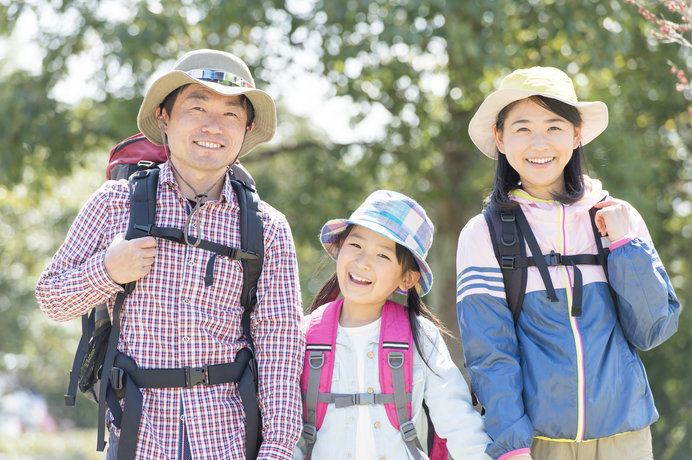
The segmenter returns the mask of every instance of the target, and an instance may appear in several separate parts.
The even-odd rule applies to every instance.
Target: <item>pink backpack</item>
[[[379,343],[378,362],[381,393],[337,394],[331,392],[334,357],[338,320],[343,300],[339,299],[322,306],[311,314],[306,336],[307,345],[301,382],[304,406],[304,427],[302,435],[308,445],[306,459],[310,460],[316,437],[324,419],[328,404],[334,403],[336,408],[340,408],[365,404],[383,404],[391,424],[402,433],[402,437],[414,459],[421,459],[420,446],[414,424],[411,420],[412,381],[413,367],[413,339],[406,307],[388,300],[383,307]],[[434,434],[429,440],[428,444],[431,460],[440,460],[447,459],[446,441]],[[430,434],[435,432],[428,417]]]

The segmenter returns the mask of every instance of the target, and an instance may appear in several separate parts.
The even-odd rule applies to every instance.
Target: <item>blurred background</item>
[[[206,47],[226,50],[241,56],[252,70],[258,87],[270,93],[278,104],[279,130],[273,142],[243,159],[264,199],[286,214],[293,230],[298,253],[304,302],[307,306],[333,265],[325,262],[317,236],[322,224],[330,218],[345,217],[374,189],[388,187],[410,195],[422,203],[437,227],[429,260],[436,276],[433,291],[424,300],[455,334],[448,344],[459,366],[463,366],[455,309],[455,252],[458,233],[468,219],[480,212],[492,181],[494,164],[475,149],[465,130],[474,111],[505,75],[515,68],[542,65],[561,67],[574,79],[580,99],[604,101],[610,108],[610,128],[586,149],[591,175],[601,179],[612,195],[632,202],[644,217],[684,308],[692,302],[692,134],[692,95],[686,74],[692,70],[691,1],[557,0],[259,0],[247,2],[214,0],[0,0],[0,163],[0,459],[78,459],[105,458],[95,452],[96,405],[80,396],[74,409],[63,405],[69,367],[80,333],[79,320],[54,324],[38,310],[33,292],[38,276],[62,241],[81,204],[104,180],[109,150],[120,140],[137,132],[136,113],[147,85],[187,50]],[[678,333],[665,344],[642,355],[661,418],[652,427],[656,459],[688,459],[692,450],[691,318],[683,308]]]

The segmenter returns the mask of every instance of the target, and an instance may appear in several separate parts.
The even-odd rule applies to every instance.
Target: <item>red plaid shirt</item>
[[[139,280],[133,293],[127,297],[121,315],[122,323],[118,349],[133,358],[141,368],[172,368],[233,362],[238,351],[247,344],[242,338],[240,296],[242,285],[241,263],[224,257],[217,257],[213,286],[204,286],[205,266],[211,254],[204,250],[157,239],[157,255],[150,274]],[[301,327],[302,309],[295,252],[289,225],[281,213],[263,202],[265,259],[258,285],[258,307],[251,317],[259,371],[259,404],[263,417],[263,439],[259,459],[290,459],[302,427],[299,381],[303,363],[304,337]],[[40,307],[52,319],[63,321],[78,317],[97,304],[107,302],[112,312],[115,295],[121,288],[110,279],[104,268],[104,253],[116,234],[126,231],[129,214],[129,193],[126,181],[108,181],[92,196],[80,211],[63,244],[39,279],[36,294]],[[137,452],[137,459],[177,459],[183,426],[189,438],[193,458],[243,459],[245,448],[244,410],[235,383],[184,389],[145,389]],[[220,200],[206,203],[200,211],[202,238],[232,247],[240,247],[238,202],[227,179]],[[167,164],[160,171],[156,226],[183,228],[187,213],[185,200]]]

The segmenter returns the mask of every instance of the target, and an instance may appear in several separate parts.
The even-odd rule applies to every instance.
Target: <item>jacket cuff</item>
[[[635,234],[629,233],[627,234],[621,238],[611,243],[609,247],[610,250],[613,250],[626,244],[631,241],[635,238]]]
[[[499,460],[505,460],[515,455],[526,454],[530,454],[530,448],[520,448],[522,449],[517,449],[506,453],[502,455],[497,459]]]

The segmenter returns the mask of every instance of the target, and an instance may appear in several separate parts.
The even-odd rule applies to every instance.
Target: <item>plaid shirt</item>
[[[121,315],[122,323],[118,349],[133,358],[141,368],[173,368],[232,362],[246,343],[242,338],[240,294],[242,286],[242,264],[224,257],[217,257],[213,286],[204,287],[205,266],[212,253],[158,238],[156,258],[150,273],[138,281],[135,290],[126,300]],[[299,381],[303,363],[304,337],[301,327],[302,311],[296,257],[289,226],[282,214],[263,202],[265,259],[258,285],[258,307],[251,317],[259,372],[259,404],[263,417],[263,439],[259,459],[290,459],[302,427]],[[126,231],[129,214],[129,193],[126,181],[108,181],[92,196],[80,211],[63,244],[39,279],[36,294],[40,307],[52,319],[63,321],[78,317],[97,304],[107,302],[112,312],[115,295],[121,288],[110,279],[104,267],[104,253],[116,234]],[[197,386],[190,389],[145,389],[136,458],[147,459],[178,459],[183,428],[189,437],[193,458],[243,459],[245,448],[244,410],[236,387],[234,383],[211,386]],[[200,211],[202,238],[229,246],[240,247],[238,202],[227,179],[220,200],[206,203]],[[185,200],[168,166],[164,164],[160,173],[156,226],[183,228],[187,213]]]

